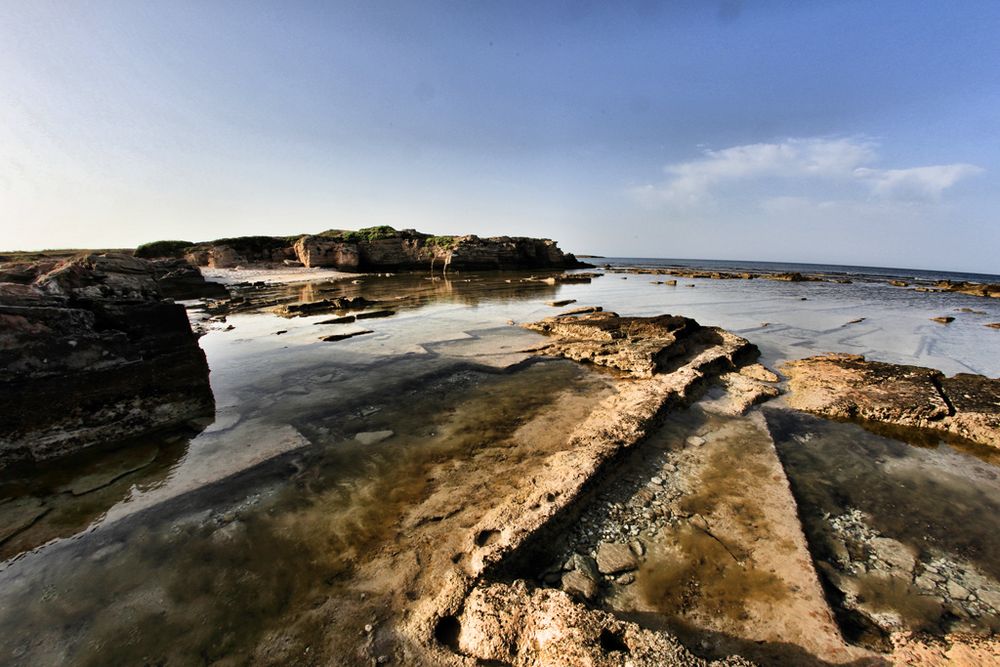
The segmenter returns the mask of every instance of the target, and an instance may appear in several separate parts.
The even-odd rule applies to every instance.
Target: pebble
[[[693,446],[701,446],[705,444],[706,440],[699,436],[691,436],[686,439],[687,444]]]

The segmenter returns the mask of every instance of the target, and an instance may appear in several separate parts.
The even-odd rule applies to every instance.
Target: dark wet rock
[[[595,278],[605,275],[601,273],[577,272],[579,273],[566,273],[534,279],[550,285],[562,284],[585,283],[589,283]]]
[[[587,572],[579,570],[574,570],[564,573],[560,580],[562,590],[575,597],[588,601],[594,599],[598,592],[599,588],[597,579],[589,576]]]
[[[596,560],[600,574],[617,574],[637,569],[639,564],[636,556],[628,544],[601,542],[597,547]]]
[[[342,297],[302,303],[288,304],[280,307],[279,314],[287,316],[296,316],[313,315],[328,312],[367,308],[376,303],[360,296],[355,297]]]
[[[183,259],[159,259],[151,261],[155,272],[155,276],[161,292],[164,297],[178,300],[184,300],[206,298],[225,298],[229,296],[228,291],[224,285],[206,280],[198,268]]]
[[[584,306],[561,312],[557,317],[563,317],[594,313],[603,311],[602,306]]]
[[[374,333],[370,330],[362,330],[348,333],[330,335],[321,338],[322,341],[327,342],[335,342],[359,336]]]
[[[48,507],[37,498],[29,497],[22,497],[3,503],[0,507],[0,544],[29,527],[49,511]]]
[[[356,321],[356,316],[352,315],[337,317],[325,320],[314,324],[321,325],[326,325],[339,324],[352,323]]]
[[[937,322],[943,324],[948,324],[954,321],[956,319],[952,316],[940,316],[938,317],[931,318],[932,321]]]
[[[376,311],[372,311],[360,313],[356,315],[356,319],[360,320],[367,319],[390,317],[396,314],[396,311],[390,310],[378,310]]]
[[[784,273],[766,274],[761,277],[771,280],[779,281],[792,282],[822,281],[822,277],[806,275],[797,272]]]
[[[184,307],[164,299],[152,263],[124,254],[83,255],[63,262],[28,285],[0,283],[0,398],[5,408],[0,414],[0,465],[23,459],[40,460],[63,455],[98,444],[111,444],[152,430],[177,425],[214,410],[205,357],[192,331]]]
[[[659,372],[668,371],[674,362],[732,338],[737,343],[738,355],[744,361],[752,360],[757,354],[756,348],[748,342],[720,329],[703,327],[690,318],[668,315],[652,317],[624,317],[612,312],[598,312],[577,317],[558,316],[522,326],[551,336],[556,341],[536,351],[617,368],[639,377],[649,377]]]
[[[789,377],[789,405],[795,408],[833,418],[866,420],[951,433],[981,444],[1000,447],[1000,380],[969,374],[959,374],[951,378],[934,369],[869,361],[858,355],[834,354],[803,359],[785,364],[785,370]]]
[[[550,301],[545,304],[554,307],[560,307],[568,305],[576,302],[576,299],[564,299],[566,300]]]
[[[999,329],[1000,329],[1000,322],[995,322],[997,323],[989,323],[984,326],[986,326],[990,328]]]

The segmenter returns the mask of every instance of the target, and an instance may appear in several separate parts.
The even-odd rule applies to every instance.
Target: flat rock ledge
[[[0,468],[20,460],[41,460],[61,456],[95,445],[113,444],[154,430],[178,425],[214,411],[206,360],[191,329],[184,307],[164,298],[155,264],[120,253],[80,255],[49,268],[39,275],[25,274],[22,282],[0,282],[0,404]]]
[[[615,368],[640,378],[649,378],[659,373],[668,373],[683,365],[688,359],[700,352],[719,346],[732,347],[733,354],[723,365],[729,364],[729,371],[744,362],[752,361],[760,352],[749,342],[722,329],[702,326],[692,319],[668,314],[651,317],[625,317],[613,312],[593,312],[580,315],[566,314],[523,325],[524,327],[550,336],[554,342],[539,347],[532,351]]]
[[[949,378],[935,369],[870,361],[859,355],[829,354],[786,363],[783,369],[789,378],[788,404],[793,408],[836,419],[863,420],[898,426],[925,429],[955,435],[975,443],[1000,448],[1000,380],[972,374],[958,374]]]
[[[435,596],[419,601],[399,631],[413,642],[410,661],[432,664],[474,664],[469,660],[490,661],[514,665],[700,665],[709,664],[684,651],[669,634],[643,631],[635,625],[616,621],[575,601],[563,591],[535,591],[529,584],[495,585],[483,581],[483,575],[500,565],[552,518],[582,498],[587,483],[657,426],[667,410],[690,404],[722,374],[737,370],[757,358],[759,350],[745,339],[720,329],[702,327],[694,320],[666,315],[656,318],[623,318],[613,313],[591,313],[570,322],[557,317],[528,327],[547,331],[557,340],[536,350],[541,355],[564,349],[584,361],[607,360],[612,367],[630,371],[615,379],[615,392],[603,401],[568,436],[566,448],[549,456],[540,471],[508,496],[497,498],[494,506],[471,527],[462,552],[451,557],[455,567],[444,575]],[[743,665],[750,664],[735,657],[722,664]],[[625,328],[633,334],[630,340],[622,340]],[[507,636],[502,646],[495,638]]]

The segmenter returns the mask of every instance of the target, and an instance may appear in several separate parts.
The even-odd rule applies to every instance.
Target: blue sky
[[[162,238],[204,239],[244,234],[281,234],[386,224],[434,232],[548,236],[572,251],[617,255],[834,262],[1000,272],[1000,2],[985,2],[509,2],[61,2],[0,0],[0,248],[127,246]]]

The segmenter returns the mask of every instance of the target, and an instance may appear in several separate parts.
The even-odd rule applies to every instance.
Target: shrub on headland
[[[182,257],[186,251],[194,245],[192,242],[179,240],[163,240],[140,245],[135,250],[134,255],[139,258],[150,259],[170,257],[175,258]]]

